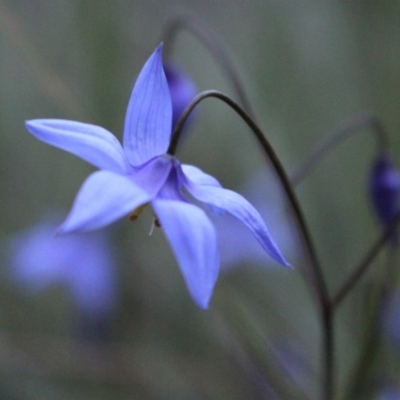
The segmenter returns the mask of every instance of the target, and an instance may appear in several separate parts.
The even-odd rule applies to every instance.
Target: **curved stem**
[[[374,245],[370,249],[365,256],[358,265],[333,298],[331,304],[332,309],[335,309],[347,296],[358,282],[363,275],[367,272],[371,264],[377,256],[387,242],[391,239],[397,228],[400,223],[400,212],[399,212],[388,227],[378,239]]]
[[[387,134],[378,118],[369,114],[364,113],[356,116],[347,121],[338,129],[327,135],[326,139],[316,146],[307,159],[292,175],[290,179],[293,186],[297,186],[319,161],[331,150],[347,138],[361,129],[367,127],[371,127],[376,136],[377,146],[383,152],[387,147],[388,143]]]
[[[176,151],[180,135],[185,122],[189,115],[198,103],[209,97],[213,97],[223,101],[233,109],[245,122],[249,126],[271,162],[279,178],[293,211],[299,229],[302,233],[302,237],[311,263],[311,283],[312,293],[316,295],[320,310],[323,330],[324,364],[324,395],[325,400],[332,400],[333,390],[334,355],[333,328],[333,311],[331,307],[328,290],[310,233],[298,201],[290,182],[284,169],[273,149],[261,130],[247,113],[236,103],[226,95],[217,91],[211,90],[199,93],[185,109],[175,126],[168,151],[169,154],[174,155]]]
[[[180,135],[185,122],[192,110],[203,100],[210,97],[218,98],[231,107],[245,122],[249,126],[271,162],[280,180],[295,216],[297,224],[301,232],[305,247],[307,249],[311,264],[311,286],[320,306],[321,317],[323,326],[324,358],[324,390],[325,400],[331,400],[333,391],[333,371],[334,367],[332,311],[330,303],[328,290],[310,233],[298,201],[283,167],[269,142],[260,129],[251,118],[240,106],[227,96],[220,92],[211,90],[203,92],[196,96],[183,112],[174,129],[168,151],[169,154],[174,155],[176,151]]]
[[[179,17],[171,22],[167,27],[163,36],[165,41],[164,48],[164,53],[167,57],[171,52],[172,45],[176,36],[180,30],[186,30],[193,34],[209,51],[215,59],[216,63],[220,65],[222,71],[226,73],[229,80],[234,88],[242,106],[254,121],[255,117],[251,106],[238,74],[223,47],[214,36],[211,35],[206,27],[193,18],[187,17]]]
[[[250,128],[255,135],[272,164],[282,184],[295,215],[297,223],[302,233],[305,245],[308,251],[311,263],[313,267],[313,281],[318,297],[322,304],[329,304],[328,291],[310,234],[298,201],[284,169],[272,147],[260,129],[254,122],[250,116],[235,102],[230,98],[221,92],[210,90],[198,94],[186,108],[182,114],[176,125],[173,133],[168,151],[171,156],[175,154],[181,131],[186,120],[190,113],[196,106],[199,103],[205,99],[211,97],[217,98],[221,100],[231,107],[245,122]]]

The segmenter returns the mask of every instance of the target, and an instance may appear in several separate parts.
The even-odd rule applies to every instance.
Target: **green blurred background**
[[[39,142],[26,131],[23,121],[34,118],[66,118],[104,126],[121,139],[125,110],[132,86],[143,64],[162,39],[166,23],[179,16],[189,16],[205,24],[226,49],[243,82],[259,122],[288,171],[293,171],[326,134],[362,110],[379,115],[388,131],[394,157],[400,147],[399,89],[400,61],[400,2],[387,0],[311,1],[261,0],[256,1],[132,0],[99,1],[69,0],[38,1],[0,0],[0,233],[3,240],[37,222],[49,208],[68,210],[81,183],[93,169],[78,158]],[[241,266],[220,276],[209,311],[197,310],[187,292],[173,256],[160,231],[148,238],[151,216],[149,212],[133,224],[125,219],[108,228],[113,236],[118,262],[120,302],[112,322],[110,342],[102,343],[75,337],[74,331],[75,312],[65,291],[58,287],[34,297],[24,297],[8,282],[6,260],[2,269],[0,320],[0,399],[231,399],[264,399],[319,398],[320,329],[317,312],[300,273],[302,258],[292,259],[295,271]],[[335,290],[380,232],[368,203],[366,185],[374,151],[374,138],[364,130],[336,149],[310,174],[297,191],[317,245],[331,290]],[[262,154],[243,122],[221,102],[206,100],[178,154],[181,160],[199,166],[216,177],[226,186],[237,191],[265,163]],[[356,362],[368,310],[364,289],[369,284],[366,278],[341,308],[336,323],[339,388],[344,390]],[[202,44],[189,33],[180,33],[170,57],[192,76],[200,90],[218,89],[234,97],[234,90]],[[372,395],[378,385],[372,378],[365,383]]]

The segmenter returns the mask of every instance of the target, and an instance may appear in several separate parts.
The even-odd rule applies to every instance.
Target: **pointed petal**
[[[200,201],[226,211],[236,217],[247,226],[264,249],[273,259],[285,266],[290,266],[281,253],[271,236],[265,224],[257,210],[245,199],[240,195],[230,190],[215,186],[197,184],[181,171],[180,176],[185,187],[191,195]],[[204,180],[209,176],[205,174]],[[197,182],[202,181],[198,177]],[[199,174],[200,169],[197,173]]]
[[[205,173],[200,169],[194,166],[182,164],[181,167],[184,173],[194,184],[203,185],[209,186],[222,187],[218,180],[212,176]],[[222,216],[221,215],[225,214],[225,210],[217,207],[217,206],[208,203],[209,210],[216,215]]]
[[[211,186],[222,187],[218,180],[212,176],[203,172],[202,170],[197,167],[191,165],[183,164],[181,166],[183,172],[188,179],[192,182],[199,185],[204,185]]]
[[[70,213],[59,229],[59,233],[86,231],[97,229],[105,226],[130,213],[140,206],[151,200],[151,196],[145,191],[134,184],[129,178],[107,171],[97,171],[89,176],[83,184],[75,199],[74,204]]]
[[[48,144],[69,152],[85,160],[98,168],[113,171],[119,173],[127,173],[129,166],[121,145],[113,134],[102,128],[94,125],[82,123],[74,121],[51,119],[39,119],[26,121],[26,127],[34,136]]]
[[[126,155],[133,166],[137,167],[145,163],[154,157],[166,153],[170,141],[172,118],[172,108],[169,90],[162,64],[162,45],[160,45],[148,60],[141,71],[133,89],[128,106],[125,121],[123,143]]]
[[[219,255],[217,249],[217,241],[214,227],[204,212],[199,208],[193,205],[183,201],[158,198],[151,203],[160,223],[178,261],[182,273],[189,291],[193,299],[199,307],[207,309],[217,279],[219,267]]]

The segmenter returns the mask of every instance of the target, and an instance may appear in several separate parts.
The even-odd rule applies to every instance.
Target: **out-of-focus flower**
[[[195,96],[197,92],[197,89],[192,79],[180,68],[171,64],[164,65],[164,70],[171,96],[172,110],[172,129],[174,128],[184,109]],[[190,121],[193,113],[192,112],[187,121],[185,127]]]
[[[74,234],[62,236],[54,234],[59,221],[50,218],[37,225],[11,238],[8,243],[10,273],[13,279],[24,287],[24,291],[35,293],[55,284],[67,285],[78,308],[85,315],[95,317],[108,314],[115,307],[116,295],[116,281],[114,259],[111,253],[109,240],[104,232],[97,232]]]
[[[271,237],[265,224],[256,209],[241,196],[234,192],[223,188],[216,179],[193,166],[181,164],[174,156],[167,154],[171,135],[172,109],[169,89],[162,66],[162,46],[160,45],[145,64],[136,82],[129,102],[125,121],[123,147],[111,133],[97,126],[67,120],[33,120],[26,123],[27,129],[40,140],[70,152],[97,166],[100,170],[89,176],[79,191],[69,215],[60,228],[59,232],[87,231],[105,226],[130,213],[132,219],[136,219],[145,206],[150,203],[155,214],[155,225],[161,225],[177,259],[189,290],[196,303],[203,308],[207,308],[218,275],[219,259],[215,229],[203,210],[187,201],[182,192],[182,187],[196,199],[233,215],[247,226],[267,253],[280,264],[288,265]]]
[[[300,255],[300,247],[295,226],[291,224],[286,215],[284,197],[281,189],[277,183],[267,177],[266,171],[262,170],[254,174],[244,186],[241,191],[251,203],[255,206],[269,226],[273,227],[272,233],[277,244],[286,257],[290,259]],[[265,252],[254,240],[249,231],[245,229],[234,219],[227,216],[223,216],[213,219],[218,229],[221,258],[221,269],[227,271],[233,267],[243,265],[260,266],[271,265],[270,259],[266,256]]]
[[[377,400],[400,400],[400,390],[395,388],[387,388],[384,390],[378,395]]]
[[[370,196],[373,207],[381,223],[385,226],[389,225],[399,210],[400,190],[400,173],[395,167],[387,154],[380,154],[375,161],[372,168],[370,180]]]

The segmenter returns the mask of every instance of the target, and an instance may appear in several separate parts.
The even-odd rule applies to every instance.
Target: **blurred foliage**
[[[121,139],[125,111],[132,85],[145,60],[163,38],[164,27],[173,18],[186,15],[203,22],[224,45],[242,79],[259,122],[288,171],[292,171],[305,159],[315,144],[343,122],[362,110],[377,114],[389,132],[391,150],[395,156],[400,148],[400,93],[397,82],[400,74],[400,3],[392,1],[254,1],[134,0],[100,1],[70,0],[40,1],[0,0],[0,232],[3,240],[35,223],[50,207],[68,210],[79,187],[92,168],[74,156],[42,144],[26,132],[23,121],[33,118],[67,118],[102,125]],[[160,231],[148,237],[151,216],[145,213],[134,225],[125,219],[109,228],[118,260],[119,306],[109,325],[109,339],[103,342],[84,335],[81,319],[64,288],[55,287],[34,297],[26,296],[10,282],[6,257],[2,257],[0,325],[0,399],[194,399],[297,399],[320,398],[320,328],[317,309],[301,275],[304,260],[294,258],[292,272],[266,267],[240,266],[220,276],[209,311],[198,310],[188,295],[175,261]],[[374,151],[374,139],[364,130],[334,150],[303,182],[297,191],[319,251],[331,292],[337,289],[380,232],[369,206],[366,185]],[[208,99],[202,106],[190,132],[179,151],[181,160],[198,166],[217,177],[227,187],[238,190],[265,161],[244,123],[224,105]],[[381,278],[374,270],[364,279],[341,307],[335,322],[338,387],[343,396],[354,371],[375,302],[369,301],[370,287]],[[178,38],[171,56],[193,77],[200,90],[217,89],[235,96],[230,83],[198,40],[184,32]],[[387,384],[395,385],[400,370],[398,342],[395,353],[385,343],[364,381],[362,398],[377,398],[375,393]]]

